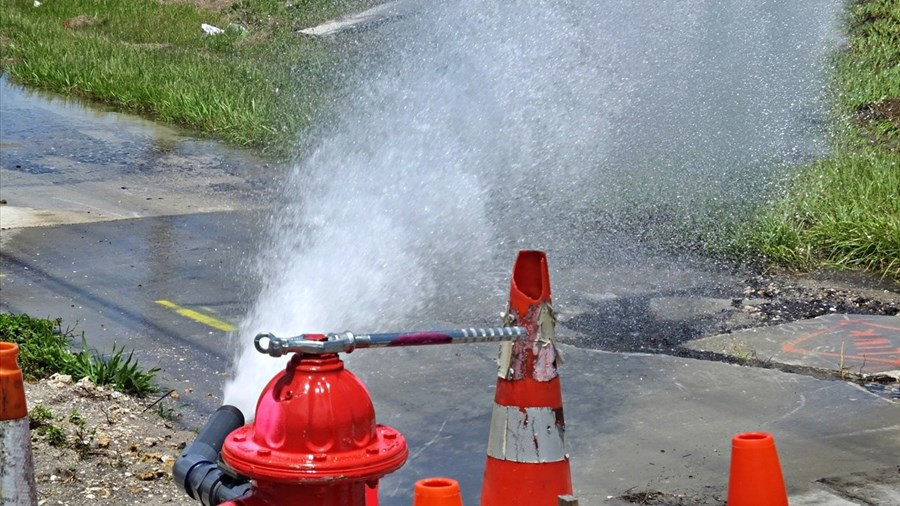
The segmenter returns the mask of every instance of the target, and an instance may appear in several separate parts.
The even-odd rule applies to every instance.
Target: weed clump
[[[57,425],[53,423],[54,417],[51,411],[41,406],[37,406],[28,412],[29,429],[33,431],[38,435],[47,439],[49,445],[56,448],[64,447],[67,443],[67,439],[64,431]]]
[[[107,385],[124,393],[142,396],[158,390],[153,381],[159,368],[144,370],[133,356],[133,351],[126,355],[124,346],[120,347],[113,346],[112,355],[105,356],[96,351],[89,350],[85,336],[81,334],[81,351],[74,353],[69,348],[75,335],[71,329],[62,330],[62,319],[37,319],[24,314],[17,315],[2,313],[0,317],[0,340],[16,343],[19,347],[19,361],[25,378],[32,380],[45,378],[56,373],[69,375],[76,381],[86,377],[99,386]]]

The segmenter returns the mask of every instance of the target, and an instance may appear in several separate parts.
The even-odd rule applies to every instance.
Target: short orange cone
[[[566,443],[561,388],[558,366],[561,361],[555,342],[555,319],[552,312],[548,269],[546,255],[539,251],[520,251],[513,269],[507,323],[526,327],[527,338],[501,345],[498,376],[481,498],[481,506],[527,505],[532,506],[557,506],[559,496],[572,494],[571,475]]]
[[[26,402],[22,372],[18,364],[18,346],[14,343],[0,342],[0,504],[7,506],[33,506],[37,504]]]
[[[750,432],[735,435],[732,439],[732,451],[727,502],[728,506],[788,506],[786,490],[773,436],[763,432]]]
[[[459,485],[457,481],[449,478],[437,477],[420,480],[415,483],[413,503],[413,506],[463,506]]]

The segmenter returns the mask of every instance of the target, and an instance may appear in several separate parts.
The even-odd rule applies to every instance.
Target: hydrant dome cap
[[[285,369],[273,378],[260,396],[254,423],[237,429],[227,437],[222,450],[222,459],[237,472],[254,479],[289,483],[310,482],[340,479],[363,481],[376,479],[401,467],[408,456],[408,449],[404,438],[394,429],[376,425],[374,408],[367,389],[355,375],[343,368],[343,364],[336,355],[306,356],[297,354]]]

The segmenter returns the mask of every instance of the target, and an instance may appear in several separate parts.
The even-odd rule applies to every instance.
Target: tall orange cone
[[[436,478],[428,478],[420,480],[415,483],[414,491],[413,506],[463,506],[459,484],[457,481],[449,478],[438,477]]]
[[[14,343],[0,342],[0,504],[11,506],[35,506],[37,503],[29,429],[22,371],[17,364],[18,346]]]
[[[732,439],[732,451],[727,502],[728,506],[755,506],[759,505],[776,506],[788,506],[786,490],[773,436],[763,432],[750,432],[735,435]]]
[[[558,367],[561,361],[555,342],[555,321],[551,305],[549,273],[544,252],[523,250],[519,252],[513,271],[506,324],[524,326],[528,332],[525,339],[501,345],[498,376],[481,498],[481,506],[527,505],[532,506],[556,506],[558,497],[572,493],[571,475],[566,443],[561,388]]]

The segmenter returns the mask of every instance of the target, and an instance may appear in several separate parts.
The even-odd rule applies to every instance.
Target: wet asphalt
[[[224,329],[238,321],[253,288],[242,273],[242,261],[253,256],[267,201],[287,168],[153,122],[9,84],[4,76],[0,85],[0,165],[2,172],[0,219],[2,223],[0,293],[2,310],[63,319],[63,326],[79,336],[83,331],[92,347],[106,354],[116,345],[131,348],[143,365],[163,368],[163,383],[177,389],[198,410],[191,423],[197,423],[219,404],[222,380],[228,373],[232,356]],[[189,307],[208,317],[206,324],[178,314]]]
[[[221,402],[221,386],[230,373],[231,333],[246,313],[258,289],[251,263],[259,247],[270,200],[288,168],[144,120],[18,89],[4,80],[0,87],[0,197],[7,202],[0,207],[0,310],[42,317],[59,317],[98,349],[108,351],[116,344],[134,348],[142,363],[162,367],[161,382],[182,393],[188,425],[199,425]],[[795,504],[887,504],[898,499],[895,491],[900,455],[900,412],[895,402],[845,382],[673,356],[595,351],[564,345],[563,390],[575,490],[583,505],[622,503],[615,498],[641,489],[708,500],[725,499],[731,435],[761,429],[775,434],[789,491]],[[393,350],[362,350],[347,357],[348,366],[359,374],[370,389],[381,422],[397,428],[409,439],[412,456],[405,467],[382,482],[384,504],[408,504],[415,479],[446,474],[461,481],[466,504],[477,504],[495,379],[495,345]],[[554,266],[553,280],[562,340],[573,342],[597,329],[596,309],[622,299],[621,310],[655,314],[674,338],[697,327],[679,325],[719,310],[741,286],[742,274],[685,260],[676,268],[663,258],[601,270],[590,264]],[[489,307],[438,319],[449,324],[488,323],[503,302],[503,286],[489,296]],[[840,485],[847,476],[861,476],[868,499],[848,499]],[[658,329],[630,328],[626,317],[610,332],[652,332]]]

